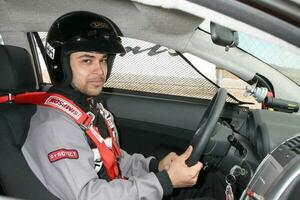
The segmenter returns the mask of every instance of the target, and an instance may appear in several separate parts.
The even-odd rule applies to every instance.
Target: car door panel
[[[126,150],[130,153],[139,152],[147,156],[154,155],[160,158],[169,152],[174,151],[180,153],[185,150],[194,134],[195,131],[210,100],[196,100],[191,98],[189,101],[175,97],[166,95],[150,95],[146,96],[141,94],[115,93],[111,93],[103,92],[102,98],[106,107],[114,114],[119,133],[120,141],[122,148]]]

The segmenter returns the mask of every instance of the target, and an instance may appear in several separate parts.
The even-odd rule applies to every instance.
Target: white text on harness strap
[[[62,110],[73,117],[74,118],[78,120],[81,116],[82,114],[76,107],[72,106],[73,105],[69,103],[63,99],[56,96],[51,96],[46,100],[45,104],[48,105],[54,106],[61,109]]]

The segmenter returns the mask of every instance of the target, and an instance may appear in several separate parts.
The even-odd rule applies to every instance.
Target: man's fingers
[[[196,173],[199,173],[203,166],[203,164],[202,163],[198,161],[195,165],[194,165],[190,167],[194,169]]]
[[[191,174],[191,178],[190,180],[192,181],[192,185],[193,185],[197,182],[198,178],[198,176],[203,165],[201,165],[203,164],[199,162],[197,163],[191,167],[189,168],[192,170]]]
[[[184,161],[188,159],[190,156],[193,150],[192,146],[190,145],[187,149],[181,156],[184,160]]]

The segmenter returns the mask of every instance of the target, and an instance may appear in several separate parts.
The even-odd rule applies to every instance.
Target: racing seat
[[[29,127],[31,117],[36,112],[36,105],[17,105],[10,103],[1,103],[0,106],[0,183],[1,190],[5,195],[25,199],[35,199],[39,200],[43,199],[51,200],[58,199],[44,187],[31,170],[21,152],[21,148],[25,141]],[[25,49],[17,47],[5,45],[0,45],[0,96],[21,93],[28,91],[36,91],[38,87],[34,71],[29,53]]]

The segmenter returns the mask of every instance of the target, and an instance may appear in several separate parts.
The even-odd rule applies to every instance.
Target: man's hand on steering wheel
[[[189,146],[186,151],[182,154],[176,157],[170,164],[168,170],[166,170],[168,174],[172,184],[174,188],[177,188],[190,187],[196,184],[198,177],[199,173],[203,166],[201,162],[199,162],[199,161],[192,166],[187,166],[185,162],[190,156],[193,150],[192,146]]]

